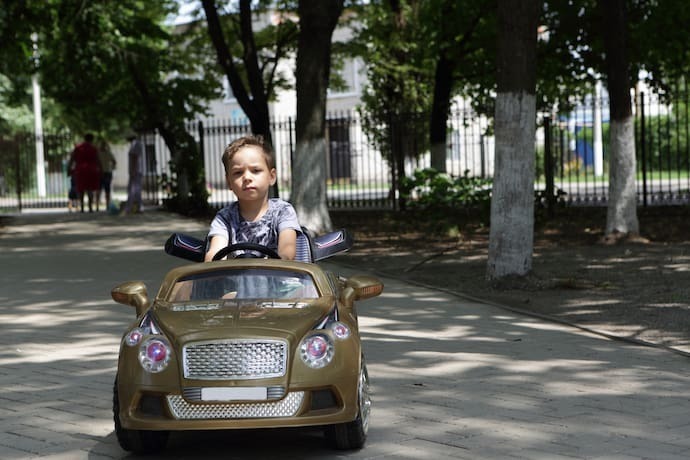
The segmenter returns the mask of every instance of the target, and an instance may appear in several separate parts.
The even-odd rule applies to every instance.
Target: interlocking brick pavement
[[[174,433],[162,458],[226,459],[257,458],[309,459],[332,458],[374,459],[631,459],[638,458],[671,459],[690,458],[690,374],[688,358],[659,349],[639,347],[594,336],[574,328],[524,316],[497,307],[386,278],[383,296],[362,303],[358,309],[374,396],[371,430],[364,450],[353,452],[331,451],[318,430],[275,430]],[[110,288],[124,280],[143,279],[154,294],[165,271],[185,262],[163,254],[162,243],[172,230],[204,235],[206,224],[159,212],[121,217],[98,214],[36,214],[20,216],[0,232],[0,459],[107,459],[133,458],[119,448],[113,433],[111,398],[120,335],[134,318],[133,310],[110,301]],[[346,275],[353,271],[334,260],[326,265]]]

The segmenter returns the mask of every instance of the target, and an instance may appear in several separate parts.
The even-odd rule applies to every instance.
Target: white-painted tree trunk
[[[635,234],[639,233],[639,226],[636,209],[636,184],[635,180],[636,168],[636,162],[634,136],[634,120],[632,116],[622,120],[611,120],[610,127],[609,185],[609,203],[607,209],[606,234],[620,233],[625,234],[631,233]]]
[[[325,137],[316,140],[298,142],[296,148],[299,154],[295,156],[295,163],[292,170],[293,183],[291,201],[294,206],[301,225],[318,234],[326,232],[331,230],[332,225],[326,202],[326,179],[327,175],[326,164],[327,147]]]
[[[536,97],[532,94],[522,93],[498,93],[496,100],[495,137],[495,170],[491,206],[490,237],[487,270],[487,279],[496,279],[511,275],[524,276],[532,270],[534,211],[534,202]]]

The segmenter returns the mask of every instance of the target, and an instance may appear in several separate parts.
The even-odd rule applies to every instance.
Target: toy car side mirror
[[[131,281],[120,284],[111,290],[111,295],[114,300],[119,303],[135,307],[137,316],[141,315],[149,306],[149,300],[146,287],[144,283],[140,281]]]
[[[383,290],[383,284],[377,277],[366,275],[355,275],[349,278],[348,278],[345,284],[345,289],[343,294],[344,298],[352,301],[368,299],[380,295]]]

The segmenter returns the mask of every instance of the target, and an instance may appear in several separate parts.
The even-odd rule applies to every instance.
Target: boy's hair
[[[259,135],[256,136],[252,135],[246,135],[235,140],[225,148],[222,156],[222,160],[227,174],[229,170],[231,160],[236,153],[242,148],[249,146],[254,146],[259,147],[262,151],[267,164],[269,168],[269,170],[275,168],[274,160],[272,152],[269,146],[265,142],[263,136]]]

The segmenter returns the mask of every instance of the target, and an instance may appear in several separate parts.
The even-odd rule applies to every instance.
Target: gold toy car
[[[155,298],[150,300],[144,283],[136,281],[119,284],[111,293],[115,301],[135,307],[137,318],[124,335],[121,342],[113,402],[115,429],[119,444],[123,449],[137,453],[151,453],[165,448],[170,431],[310,426],[324,426],[327,437],[340,449],[362,448],[367,435],[371,402],[367,370],[360,341],[355,301],[380,295],[384,286],[377,278],[363,275],[341,278],[313,263],[280,260],[273,258],[247,258],[246,253],[271,253],[266,248],[234,245],[219,253],[218,260],[239,249],[245,256],[173,268],[165,277]],[[310,260],[319,260],[347,249],[352,243],[343,230],[308,241],[307,253]],[[166,244],[166,252],[193,260],[203,257],[204,242],[184,235],[174,234]]]

